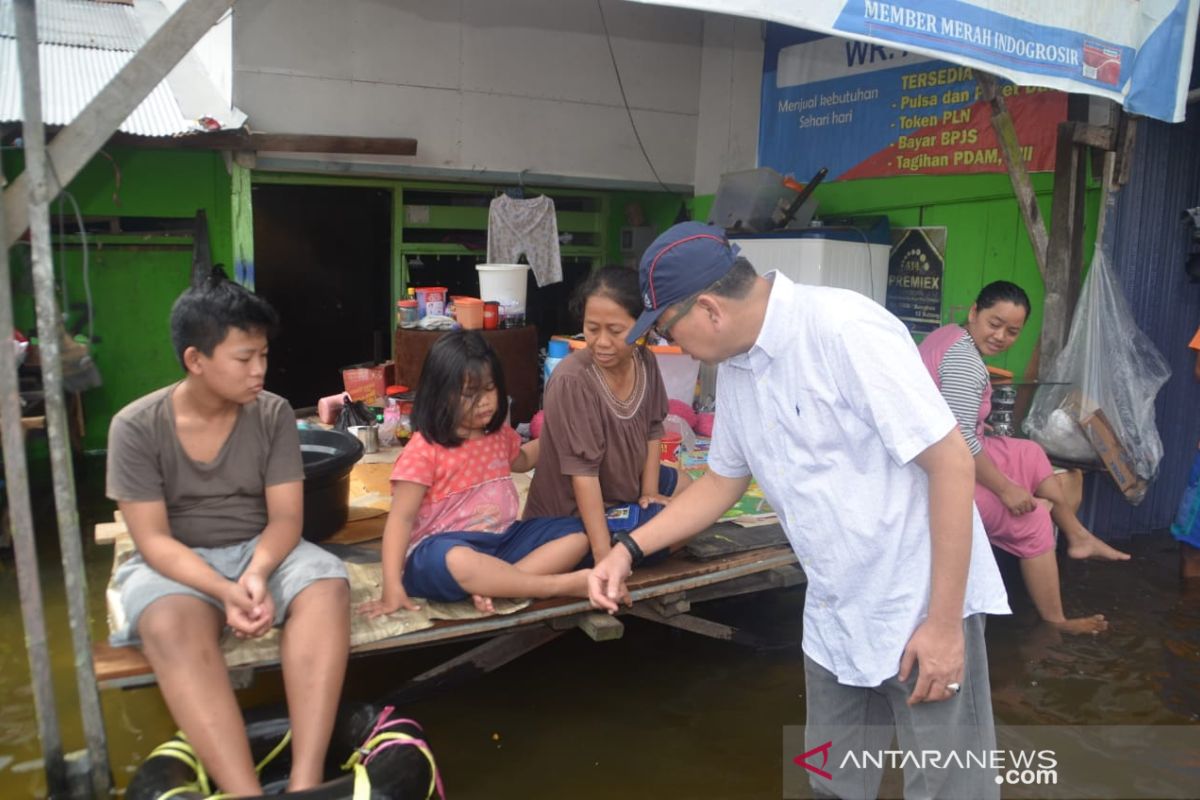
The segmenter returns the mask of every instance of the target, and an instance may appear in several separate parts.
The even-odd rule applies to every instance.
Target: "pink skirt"
[[[977,482],[975,489],[975,500],[987,534],[992,544],[1020,558],[1031,558],[1052,550],[1055,544],[1052,521],[1049,511],[1040,504],[1031,512],[1019,516],[1011,514],[998,496]],[[1033,494],[1039,485],[1054,473],[1045,453],[1039,445],[1031,440],[1000,436],[984,436],[980,438],[985,452],[1001,472],[1016,484]]]

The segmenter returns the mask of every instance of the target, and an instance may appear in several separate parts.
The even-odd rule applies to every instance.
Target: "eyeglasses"
[[[657,336],[664,340],[669,344],[675,344],[674,340],[670,333],[671,329],[685,316],[688,314],[698,301],[701,292],[694,295],[687,299],[681,306],[680,310],[664,325],[660,325],[661,321],[661,317],[653,325],[651,329]]]

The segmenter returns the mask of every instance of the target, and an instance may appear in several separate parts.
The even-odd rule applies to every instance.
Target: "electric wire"
[[[635,138],[647,165],[664,192],[678,194],[668,188],[659,175],[645,147],[633,117],[631,108],[625,91],[615,55],[609,30],[603,8],[602,0],[596,0],[606,40],[607,45],[621,97]]]

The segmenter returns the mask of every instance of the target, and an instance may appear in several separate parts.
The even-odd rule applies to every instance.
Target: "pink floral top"
[[[419,433],[415,433],[396,461],[391,476],[391,481],[408,481],[428,487],[420,506],[410,540],[409,553],[426,536],[452,531],[468,531],[502,533],[516,520],[519,503],[518,495],[511,476],[511,464],[519,454],[521,439],[512,428],[505,424],[500,430],[477,439],[468,440],[458,447],[446,447],[428,441]]]

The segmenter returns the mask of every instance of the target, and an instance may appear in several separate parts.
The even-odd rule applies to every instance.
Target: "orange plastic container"
[[[456,296],[453,298],[456,311],[456,318],[463,329],[474,330],[482,329],[484,325],[484,302],[479,298]]]

